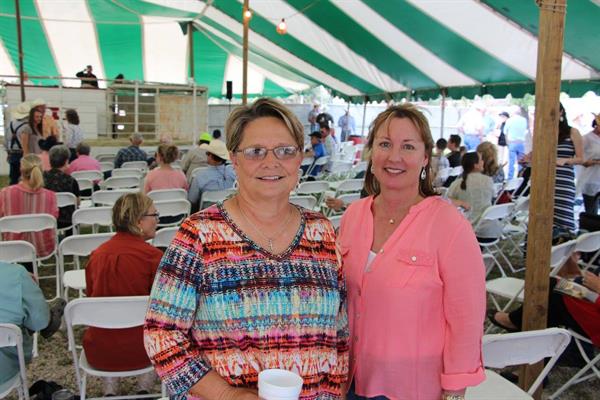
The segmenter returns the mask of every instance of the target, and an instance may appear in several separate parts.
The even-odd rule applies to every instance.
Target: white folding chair
[[[12,241],[0,241],[0,260],[9,263],[20,263],[31,262],[33,267],[33,274],[36,279],[38,279],[38,272],[36,252],[35,247],[29,242],[21,240],[16,240]]]
[[[193,177],[194,177],[199,173],[202,171],[204,171],[210,168],[209,166],[201,166],[193,169],[190,176]]]
[[[524,279],[503,276],[495,279],[486,281],[486,290],[490,295],[492,302],[498,311],[506,311],[516,301],[523,302]],[[556,276],[564,264],[569,258],[575,249],[576,241],[573,240],[568,242],[552,247],[550,265],[550,277]],[[508,303],[503,307],[500,306],[495,297],[497,296],[509,299]],[[489,326],[488,330],[492,328]]]
[[[116,154],[110,153],[102,153],[95,156],[95,159],[100,162],[107,162],[114,163],[115,157],[116,159]]]
[[[115,177],[111,177],[107,179],[103,182],[102,187],[107,190],[120,189],[126,189],[139,188],[141,183],[141,179],[136,176],[119,176]]]
[[[338,184],[335,192],[334,197],[338,197],[344,193],[355,192],[359,192],[363,189],[364,183],[364,179],[349,179],[342,181]]]
[[[366,170],[368,166],[368,162],[366,161],[360,161],[354,166],[351,172],[352,175],[355,176],[359,173],[362,172],[366,171]]]
[[[36,263],[38,267],[42,266],[42,262],[54,257],[55,265],[55,275],[51,276],[40,276],[39,279],[45,279],[56,278],[56,297],[60,297],[59,269],[59,265],[57,255],[57,226],[56,219],[51,214],[22,214],[20,215],[8,216],[0,218],[0,239],[3,233],[16,233],[23,234],[34,233],[49,230],[53,230],[53,248],[49,254],[42,256],[36,253]]]
[[[591,268],[594,263],[600,255],[600,231],[581,234],[577,239],[577,243],[575,251],[583,253],[592,253],[590,260],[586,263],[580,260],[580,265],[582,265],[584,271]]]
[[[463,170],[462,166],[459,166],[455,167],[451,167],[449,173],[449,177],[456,177],[462,174]]]
[[[353,163],[353,161],[349,161],[337,160],[339,161],[334,161],[331,166],[331,168],[329,172],[330,175],[337,175],[344,176],[349,173],[352,169]]]
[[[186,199],[176,199],[174,200],[169,200],[155,201],[154,204],[161,218],[166,217],[172,217],[181,216],[178,220],[170,222],[159,222],[157,227],[175,226],[179,225],[186,217],[190,215],[191,209],[191,203]]]
[[[503,226],[507,224],[507,219],[511,213],[514,206],[511,202],[506,204],[492,205],[485,210],[474,228],[480,247],[482,247],[484,253],[492,254],[495,257],[500,256],[512,272],[515,273],[523,269],[515,269],[509,259],[498,245],[502,237]],[[497,228],[490,232],[490,227],[496,224]],[[505,272],[501,270],[502,275],[506,276]]]
[[[164,248],[168,247],[173,239],[179,228],[177,227],[167,227],[161,229],[156,232],[155,236],[152,241],[152,246],[160,248]]]
[[[583,367],[572,377],[547,399],[551,400],[555,399],[570,387],[578,383],[594,378],[600,379],[600,353],[600,349],[596,349],[596,354],[591,360],[582,343],[586,343],[590,345],[594,345],[589,339],[571,330],[569,331],[573,338],[581,356],[587,364]],[[593,370],[591,372],[584,376],[589,369]]]
[[[529,210],[529,196],[520,196],[514,203],[514,207],[509,217],[505,221],[506,223],[503,227],[503,233],[508,243],[512,245],[513,248],[510,254],[514,254],[516,252],[523,256],[523,252],[519,246],[520,240],[524,239],[524,238],[527,233]]]
[[[81,235],[73,235],[62,240],[59,246],[59,257],[61,277],[61,281],[64,288],[64,298],[67,299],[68,289],[71,288],[79,291],[79,296],[81,297],[86,287],[85,274],[85,270],[81,269],[79,257],[87,257],[101,245],[111,239],[116,233],[105,233]],[[65,256],[72,256],[74,265],[76,269],[71,271],[65,271]]]
[[[289,202],[307,209],[313,211],[317,203],[317,199],[314,197],[309,195],[306,195],[302,196],[290,196],[289,198]]]
[[[519,177],[518,177],[507,181],[503,186],[501,190],[498,193],[496,200],[497,201],[499,200],[500,196],[503,192],[507,192],[511,193],[518,189],[521,185],[524,179],[525,178]],[[513,201],[517,199],[516,195],[513,199]]]
[[[121,168],[131,168],[140,169],[144,171],[148,170],[148,165],[146,161],[131,161],[127,162],[124,162],[121,166]]]
[[[317,166],[321,166],[322,167],[320,173],[321,175],[323,171],[322,168],[329,163],[330,156],[324,156],[320,157],[313,162],[309,167],[303,177],[303,179],[307,179],[311,174],[313,171]]]
[[[146,194],[154,201],[173,200],[181,199],[187,200],[187,194],[186,190],[182,189],[163,189],[159,190],[153,190]]]
[[[133,189],[119,189],[117,190],[101,190],[97,191],[92,194],[92,203],[95,205],[101,205],[108,206],[112,207],[119,198],[123,195],[127,193],[137,192],[139,190]]]
[[[298,185],[294,193],[299,196],[314,196],[319,204],[324,194],[329,188],[329,182],[323,181],[306,181],[308,182],[303,182]]]
[[[507,380],[497,373],[489,369],[485,370],[486,380],[477,386],[467,388],[465,399],[471,400],[490,400],[505,399],[518,400],[533,399],[533,395],[541,384],[569,343],[572,335],[566,330],[561,328],[547,328],[549,329],[512,333],[488,335],[483,336],[483,362],[485,367],[498,369],[513,366],[528,364],[534,364],[549,358],[545,366],[529,389],[525,391],[513,383]]]
[[[111,177],[136,177],[140,180],[144,175],[144,170],[141,169],[128,167],[128,168],[123,167],[121,168],[117,168],[112,170]]]
[[[347,206],[356,201],[360,199],[360,193],[345,193],[347,194],[342,194],[337,197],[337,199],[341,200],[347,209]],[[336,211],[330,208],[326,207],[324,207],[324,212],[326,216],[340,215],[344,213],[344,210],[340,211]]]
[[[336,231],[339,229],[341,221],[342,215],[336,215],[334,216],[328,217],[329,220]]]
[[[81,400],[86,400],[87,377],[90,376],[119,378],[137,376],[153,371],[153,365],[140,369],[125,371],[107,371],[93,368],[88,362],[83,348],[78,356],[74,332],[74,326],[85,326],[109,329],[120,329],[136,327],[143,325],[149,300],[148,296],[133,296],[129,297],[95,297],[75,299],[67,304],[64,314],[67,329],[68,341],[71,351],[76,374],[77,383]],[[157,397],[157,394],[144,395],[115,396],[105,399],[121,399],[150,398]]]
[[[201,210],[211,205],[224,200],[236,193],[236,189],[226,189],[224,190],[210,191],[206,191],[202,192],[201,197],[199,208]]]
[[[93,181],[101,181],[104,177],[103,173],[101,171],[93,170],[87,170],[85,171],[76,171],[71,173],[72,177],[77,180],[81,179],[85,179]]]
[[[0,393],[0,399],[7,397],[12,391],[16,389],[20,400],[28,400],[29,398],[28,390],[27,371],[25,363],[25,357],[23,347],[23,341],[21,329],[17,325],[6,323],[0,323],[0,348],[12,347],[16,347],[19,366],[19,372],[14,376],[9,378],[7,382],[3,385],[6,389]]]
[[[102,206],[98,207],[92,207],[79,209],[74,212],[72,218],[75,234],[81,234],[81,225],[92,226],[92,232],[97,233],[99,227],[103,226],[108,227],[112,232],[112,207],[106,206]]]
[[[102,173],[106,172],[111,171],[114,169],[114,163],[111,161],[101,161],[99,162],[100,166],[100,169]]]
[[[76,209],[78,208],[78,204],[77,197],[73,193],[67,192],[57,192],[56,195],[57,201],[57,205],[59,209],[65,207],[72,206]],[[58,232],[62,234],[73,227],[72,223],[70,226],[59,228]]]
[[[86,196],[82,195],[82,192],[87,191],[89,191],[89,193],[93,194],[94,190],[94,184],[93,180],[84,178],[75,178],[76,182],[77,181],[80,192],[80,198],[83,200],[87,200],[91,199],[91,194],[90,196]]]

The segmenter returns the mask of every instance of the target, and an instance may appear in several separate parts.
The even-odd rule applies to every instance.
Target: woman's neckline
[[[290,203],[294,207],[297,209],[300,215],[300,225],[293,239],[288,246],[282,253],[276,254],[272,253],[268,250],[261,246],[249,237],[233,220],[224,206],[224,201],[217,202],[216,206],[226,222],[240,238],[250,244],[252,248],[261,253],[267,257],[280,261],[289,256],[296,248],[298,246],[303,235],[306,223],[306,218],[304,213],[300,207]]]

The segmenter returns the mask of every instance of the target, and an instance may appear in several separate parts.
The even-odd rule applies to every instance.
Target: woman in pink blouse
[[[156,153],[156,160],[159,165],[158,167],[149,172],[145,179],[144,192],[148,193],[154,190],[169,189],[181,189],[188,190],[188,183],[185,175],[180,169],[175,169],[170,165],[178,159],[179,153],[178,149],[175,145],[161,144]]]
[[[347,280],[351,340],[350,389],[349,398],[360,399],[382,396],[391,399],[412,399],[416,400],[463,399],[466,387],[477,385],[485,379],[481,356],[481,342],[486,303],[484,269],[481,254],[470,224],[451,204],[436,196],[431,183],[430,161],[433,142],[427,120],[412,104],[392,107],[381,113],[371,125],[367,146],[370,151],[369,165],[365,179],[365,189],[370,196],[350,205],[342,219],[338,240]]]
[[[44,183],[40,158],[34,154],[28,154],[21,159],[20,168],[22,179],[20,183],[6,187],[0,191],[0,217],[16,215],[45,213],[57,217],[59,212],[55,193],[44,188]],[[35,246],[38,257],[43,257],[52,253],[56,246],[55,232],[50,229],[33,233],[2,233],[0,240],[26,240]]]

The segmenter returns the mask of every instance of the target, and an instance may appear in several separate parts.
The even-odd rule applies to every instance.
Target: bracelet
[[[445,394],[442,396],[442,400],[465,400],[465,396],[464,395],[454,394]]]

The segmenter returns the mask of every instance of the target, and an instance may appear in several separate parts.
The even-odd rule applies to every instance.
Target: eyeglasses
[[[242,153],[245,159],[254,161],[263,160],[265,159],[268,152],[273,152],[274,156],[279,160],[289,160],[294,158],[298,153],[299,149],[295,146],[279,146],[274,148],[270,149],[263,147],[248,147],[244,149],[236,150],[236,153]]]
[[[157,212],[150,214],[143,214],[143,217],[153,217],[158,220],[160,216],[161,215]]]

